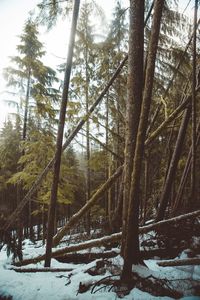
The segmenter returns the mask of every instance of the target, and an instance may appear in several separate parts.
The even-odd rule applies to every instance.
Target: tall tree
[[[30,19],[26,22],[23,33],[20,37],[21,43],[17,46],[18,56],[11,57],[11,62],[13,66],[4,69],[4,75],[6,78],[9,86],[13,86],[18,88],[19,93],[25,94],[24,100],[22,105],[24,113],[23,126],[23,130],[22,139],[25,140],[27,135],[27,125],[28,119],[29,103],[30,97],[34,98],[36,107],[38,113],[42,114],[42,106],[45,110],[48,105],[49,97],[52,96],[52,99],[55,100],[55,91],[52,87],[53,82],[56,80],[55,73],[52,69],[46,66],[42,63],[41,59],[45,53],[42,43],[39,41],[38,37],[39,33],[36,24]]]
[[[144,39],[144,1],[130,1],[130,8],[129,43],[129,52],[128,65],[129,69],[128,74],[128,98],[126,110],[126,128],[125,135],[126,133],[125,150],[124,175],[123,198],[123,217],[122,221],[123,231],[125,234],[127,231],[127,221],[129,202],[129,198],[131,182],[131,176],[133,168],[133,157],[135,150],[136,140],[142,102],[143,78],[143,67]],[[124,248],[126,236],[124,233],[122,240],[122,253],[125,249]]]
[[[197,80],[196,79],[197,73],[196,75],[197,63],[196,64],[197,56],[197,52],[196,48],[197,36],[196,32],[197,22],[198,2],[200,1],[196,0],[195,0],[193,30],[193,45],[192,74],[192,155],[191,176],[191,199],[192,203],[195,203],[196,191],[196,128],[197,108],[196,101],[196,84]]]
[[[62,148],[63,136],[65,121],[66,108],[68,99],[68,94],[71,71],[73,52],[74,47],[76,27],[78,18],[79,9],[80,1],[76,0],[74,3],[71,31],[70,36],[68,53],[67,62],[64,79],[64,84],[60,112],[58,129],[56,145],[55,160],[54,164],[53,179],[51,191],[50,207],[49,208],[48,222],[47,243],[46,248],[45,267],[50,267],[51,261],[52,241],[54,233],[54,225],[56,210],[57,195],[59,179],[60,168],[61,160]]]
[[[133,164],[133,168],[131,180],[131,184],[129,198],[128,217],[127,225],[123,232],[125,236],[124,245],[124,263],[122,275],[122,280],[128,280],[130,277],[133,263],[138,263],[141,261],[139,249],[139,237],[138,233],[139,223],[139,191],[143,156],[144,152],[144,146],[145,140],[152,95],[154,76],[156,55],[157,51],[161,20],[164,0],[156,0],[154,6],[154,14],[152,24],[152,28],[148,51],[147,65],[145,77],[145,83],[143,95],[143,102],[142,99],[142,86],[141,81],[139,86],[140,88],[140,100],[142,102],[142,106],[136,142]],[[144,6],[143,9],[139,9],[133,25],[137,24],[135,29],[137,33],[141,31],[141,25],[143,27],[143,22]],[[133,4],[138,6],[141,5],[141,1],[133,1]],[[133,46],[133,51],[138,48]],[[131,25],[130,29],[132,29]]]

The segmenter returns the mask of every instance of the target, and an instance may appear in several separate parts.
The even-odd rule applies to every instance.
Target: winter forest
[[[111,0],[114,4],[108,21],[106,13],[107,8],[101,6],[101,0],[38,0],[36,12],[28,15],[16,47],[16,55],[10,57],[8,66],[2,70],[7,85],[6,90],[15,96],[6,102],[15,107],[15,112],[8,115],[0,130],[0,299],[26,300],[121,299],[133,300],[164,299],[200,299],[200,116],[200,53],[198,0],[183,1],[179,0],[132,0],[128,1]],[[69,19],[69,31],[63,38],[68,46],[67,54],[55,69],[43,62],[47,49],[40,39],[40,28],[50,31],[55,27],[59,19]],[[190,16],[186,13],[190,6]]]

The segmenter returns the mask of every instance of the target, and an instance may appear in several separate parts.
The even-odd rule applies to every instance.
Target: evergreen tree
[[[52,102],[58,102],[58,95],[57,90],[52,87],[53,83],[58,80],[55,78],[56,73],[51,68],[44,65],[41,60],[45,53],[42,43],[38,39],[39,32],[35,23],[29,19],[25,25],[23,34],[20,37],[20,41],[21,43],[17,46],[18,56],[11,57],[11,63],[14,65],[11,67],[5,68],[4,75],[8,83],[8,86],[13,86],[18,89],[18,93],[24,94],[23,98],[22,105],[24,113],[23,124],[23,132],[22,137],[25,141],[27,134],[27,129],[29,110],[29,104],[30,98],[34,99],[35,105],[35,110],[37,114],[44,117],[48,116],[55,117],[55,112],[52,106]]]

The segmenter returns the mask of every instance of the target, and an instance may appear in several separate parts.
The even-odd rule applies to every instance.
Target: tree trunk
[[[149,157],[150,157],[149,153],[148,153],[144,163],[145,164],[144,177],[144,190],[143,205],[143,209],[141,214],[143,217],[143,223],[144,225],[146,220],[147,206],[149,190]]]
[[[123,235],[125,236],[124,245],[124,262],[122,274],[122,280],[126,281],[130,278],[132,270],[132,263],[140,263],[139,238],[138,229],[139,231],[139,190],[141,173],[142,161],[143,157],[146,133],[148,122],[149,113],[150,109],[153,86],[154,75],[156,55],[157,51],[161,20],[163,7],[164,5],[164,0],[156,0],[154,6],[154,15],[153,17],[151,34],[149,46],[149,50],[147,62],[147,66],[145,80],[145,84],[143,96],[142,108],[137,136],[134,158],[130,192],[127,227],[126,230],[123,230]],[[138,20],[140,19],[142,22],[141,9],[138,13]],[[142,3],[140,1],[132,1],[136,4]],[[138,33],[141,25],[138,24]],[[141,82],[139,85],[141,90]],[[135,101],[140,101],[139,98]],[[145,13],[143,9],[142,14]],[[136,43],[136,44],[138,48],[138,43]]]
[[[194,16],[193,35],[193,56],[192,77],[192,150],[191,171],[191,204],[193,204],[197,201],[195,201],[196,195],[196,122],[197,114],[196,109],[197,111],[196,104],[196,54],[196,34],[197,18],[198,4],[198,0],[195,0]]]
[[[160,204],[157,217],[156,220],[159,221],[163,219],[164,217],[165,211],[167,207],[171,191],[172,186],[175,176],[178,164],[181,154],[188,124],[190,119],[191,112],[191,108],[189,107],[186,111],[183,117],[183,118],[179,131],[175,147],[170,164],[167,175],[166,180],[164,184],[163,190],[161,195]]]
[[[140,116],[142,101],[143,77],[143,70],[144,48],[144,1],[142,0],[140,1],[130,1],[130,14],[129,37],[129,44],[128,75],[128,100],[126,110],[126,130],[124,166],[124,180],[123,187],[124,185],[123,198],[123,207],[122,226],[124,234],[121,238],[125,240],[122,242],[122,255],[124,255],[124,248],[126,236],[125,232],[127,231],[127,218],[128,214],[129,200],[131,181],[131,176],[133,168],[133,158],[135,150],[136,140]]]
[[[74,45],[75,39],[76,26],[77,24],[80,0],[76,0],[74,3],[72,22],[69,45],[67,63],[65,72],[64,83],[60,112],[58,129],[56,145],[56,149],[54,166],[53,175],[53,180],[51,190],[51,196],[49,209],[48,220],[47,241],[46,250],[45,267],[50,267],[51,262],[51,258],[52,244],[54,232],[54,223],[56,210],[57,194],[59,179],[60,168],[62,149],[63,135],[65,122],[65,118],[66,110],[68,99],[68,92],[71,72],[73,52]]]
[[[90,123],[89,118],[87,118],[86,123],[86,202],[89,201],[91,192],[91,181],[90,162]],[[86,115],[88,115],[89,111],[89,82],[88,63],[88,46],[87,43],[84,49],[85,65],[85,84],[84,89],[85,95]],[[86,216],[86,230],[88,235],[90,234],[91,224],[90,212],[89,210]],[[85,38],[87,41],[88,37],[88,29],[86,24],[85,33]]]
[[[182,206],[183,209],[183,193],[187,178],[188,178],[189,173],[191,166],[192,148],[192,146],[191,146],[189,151],[187,159],[184,170],[182,174],[182,175],[177,193],[174,203],[172,211],[172,216],[175,216],[178,212],[181,206]],[[197,128],[196,145],[196,151],[198,146],[200,138],[200,123],[199,121]]]

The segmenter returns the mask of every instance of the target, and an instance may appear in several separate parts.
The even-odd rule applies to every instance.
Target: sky
[[[2,103],[2,97],[3,99],[5,94],[2,93],[6,90],[6,83],[2,76],[3,68],[9,66],[9,56],[13,56],[17,54],[16,51],[16,45],[19,44],[19,35],[21,35],[23,31],[24,24],[27,19],[29,15],[29,11],[34,9],[40,0],[0,0],[0,38],[1,42],[0,53],[0,119],[0,127],[5,118],[7,112],[4,105]],[[70,26],[69,19],[66,18],[65,20],[60,19],[56,26],[51,31],[47,32],[45,28],[41,28],[41,34],[39,38],[41,42],[43,42],[46,49],[47,53],[43,61],[46,64],[54,68],[65,60],[61,58],[65,58],[67,54],[67,50],[68,36]],[[114,4],[115,0],[100,0],[96,2],[101,5],[104,9],[108,18],[111,16],[112,8]],[[181,6],[180,10],[183,11],[187,4],[189,0],[179,0],[180,6]],[[186,12],[191,14],[192,10],[192,6],[190,5]],[[129,0],[123,0],[125,7],[128,6]],[[194,0],[190,1],[193,2]]]
[[[5,120],[5,117],[8,111],[12,112],[12,108],[6,108],[2,101],[5,97],[6,83],[2,75],[4,68],[9,66],[10,63],[9,56],[13,56],[17,55],[16,47],[19,43],[19,36],[22,34],[24,25],[29,15],[29,11],[33,10],[40,1],[38,0],[0,0],[0,38],[1,42],[0,53],[0,119],[0,128]],[[41,34],[38,39],[44,44],[45,49],[47,53],[43,59],[43,63],[53,68],[55,68],[61,63],[65,62],[67,54],[67,50],[70,26],[69,17],[64,20],[60,18],[55,27],[51,30],[47,31],[45,27],[40,27]],[[105,8],[106,6],[106,14],[108,18],[111,13],[114,0],[101,0],[100,4]]]

